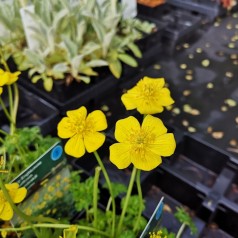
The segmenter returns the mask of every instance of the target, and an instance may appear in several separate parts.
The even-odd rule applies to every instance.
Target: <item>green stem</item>
[[[4,131],[0,129],[0,133],[6,136],[9,134]]]
[[[107,184],[110,194],[110,195],[112,199],[112,226],[111,237],[113,238],[115,235],[115,227],[116,211],[116,207],[115,200],[110,179],[106,170],[103,164],[99,155],[98,155],[97,151],[94,152],[95,158],[96,158],[98,163],[101,168]]]
[[[13,135],[15,130],[15,125],[16,121],[14,117],[13,116],[13,97],[11,85],[7,85],[8,89],[9,105],[9,109],[11,118],[10,127],[10,134]]]
[[[133,169],[130,180],[126,196],[122,212],[120,218],[117,231],[117,234],[120,234],[121,232],[121,230],[125,214],[126,214],[127,206],[128,208],[129,201],[131,194],[133,186],[134,183],[137,170],[134,166]]]
[[[108,198],[107,208],[106,206],[106,211],[109,211],[110,209],[110,208],[112,201],[112,197],[110,196],[109,200]]]
[[[0,98],[0,104],[3,110],[5,115],[11,124],[12,123],[13,123],[11,116],[6,107],[1,97]]]
[[[138,170],[136,176],[136,183],[138,192],[139,200],[139,207],[138,214],[134,227],[133,231],[136,232],[138,228],[139,223],[141,216],[143,208],[143,199],[141,185],[140,178],[141,172],[142,171]]]
[[[97,226],[97,221],[98,205],[98,186],[100,173],[101,169],[100,167],[96,167],[95,172],[94,182],[93,191],[93,205],[94,217],[94,221],[93,221],[95,229]]]
[[[62,229],[66,229],[71,227],[73,225],[63,224],[53,224],[43,223],[41,224],[33,224],[32,226],[23,226],[25,227],[13,228],[15,227],[9,228],[2,228],[1,227],[0,232],[4,231],[8,232],[15,231],[15,232],[29,230],[33,228],[31,227],[33,226],[35,228],[45,228]],[[105,232],[103,232],[94,228],[80,225],[77,226],[79,230],[89,231],[92,232],[97,233],[104,236],[105,237],[110,237],[110,235]]]
[[[176,238],[180,238],[186,226],[186,223],[182,223],[182,224],[176,236]]]
[[[15,83],[11,86],[13,86],[14,94],[14,100],[13,104],[12,113],[13,121],[15,122],[15,126],[16,126],[17,116],[18,107],[19,103],[19,91],[17,83]]]

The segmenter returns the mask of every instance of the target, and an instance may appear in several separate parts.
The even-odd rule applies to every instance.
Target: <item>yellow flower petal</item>
[[[155,134],[157,136],[163,135],[163,134],[167,133],[167,129],[164,125],[162,121],[158,118],[150,115],[147,115],[144,119],[142,124],[142,128],[147,131],[148,134],[151,133]]]
[[[69,118],[76,120],[80,118],[81,120],[85,120],[87,115],[87,109],[83,106],[75,110],[66,111],[68,112],[66,113]]]
[[[131,134],[132,133],[138,130],[140,130],[140,125],[138,121],[135,117],[131,116],[128,117],[124,119],[119,120],[116,122],[115,133],[115,137],[118,142],[124,142],[128,141],[129,138]]]
[[[19,188],[15,190],[9,191],[9,193],[14,203],[19,203],[23,201],[27,194],[27,189],[24,187],[20,187],[22,188]]]
[[[118,167],[119,169],[123,169],[128,167],[131,163],[131,152],[130,154],[131,148],[129,144],[120,143],[116,143],[112,145],[111,145],[109,149],[110,151],[110,161]]]
[[[174,136],[172,133],[168,133],[157,137],[154,145],[149,146],[149,149],[155,153],[160,155],[163,156],[170,156],[174,153],[176,146],[176,144]]]
[[[136,108],[137,106],[137,102],[134,94],[133,93],[128,91],[127,93],[122,95],[121,98],[121,99],[123,103],[126,108],[126,110],[132,110]]]
[[[65,147],[65,151],[67,154],[76,158],[82,157],[85,153],[85,148],[82,136],[80,135],[75,135],[66,142]]]
[[[88,125],[90,126],[96,131],[101,131],[106,129],[107,127],[107,122],[105,114],[101,111],[100,110],[97,110],[93,111],[94,112],[88,114],[88,116],[86,120],[86,124],[90,124]]]
[[[0,96],[2,94],[3,90],[2,86],[1,88],[0,86]]]
[[[145,171],[149,171],[157,167],[162,161],[161,156],[158,156],[160,155],[154,153],[148,149],[146,149],[145,153],[138,153],[134,152],[132,158],[132,162],[136,168]]]
[[[9,75],[5,72],[1,74],[0,75],[0,86],[3,86],[7,84],[9,80]]]
[[[69,138],[73,136],[74,134],[75,136],[75,131],[73,126],[72,128],[72,125],[71,120],[67,117],[63,117],[60,122],[59,122],[57,126],[58,136],[63,139]]]
[[[4,207],[1,213],[0,214],[0,219],[5,220],[3,221],[8,221],[12,219],[13,215],[13,211],[9,203],[7,202],[5,202],[4,205]]]
[[[21,72],[19,71],[13,73],[9,72],[5,72],[8,74],[9,78],[7,84],[8,85],[9,85],[17,81],[18,80],[18,76],[19,76]]]
[[[160,100],[160,105],[167,106],[172,105],[174,102],[175,101],[171,98],[169,89],[168,88],[164,88],[160,90],[158,98],[159,96]]]
[[[6,184],[5,185],[6,189],[10,191],[11,190],[18,189],[19,188],[19,184],[15,182],[16,183]]]
[[[85,147],[87,151],[88,152],[90,153],[95,151],[102,146],[105,141],[106,138],[105,135],[99,132],[96,132],[92,133],[87,133],[84,137],[84,141]]]

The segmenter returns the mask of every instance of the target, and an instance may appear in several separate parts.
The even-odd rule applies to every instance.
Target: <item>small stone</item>
[[[200,115],[200,111],[196,109],[192,109],[190,113],[195,116]]]
[[[176,108],[172,109],[172,112],[177,115],[181,113],[179,112],[181,112],[179,108]]]
[[[191,75],[186,75],[185,78],[188,82],[189,81],[193,80],[193,76]]]
[[[210,125],[207,129],[207,132],[210,133],[213,131],[212,127]]]
[[[229,109],[225,106],[222,106],[221,109],[221,111],[225,112],[226,111]]]
[[[180,67],[182,69],[186,69],[187,67],[187,65],[185,64],[181,64]]]
[[[196,128],[189,126],[188,129],[188,131],[192,133],[196,132]]]
[[[238,142],[237,144],[237,140],[233,139],[231,140],[230,140],[229,144],[232,146],[237,146]]]
[[[231,54],[230,57],[232,60],[238,59],[238,55],[236,54]]]
[[[212,132],[212,137],[216,139],[222,139],[224,135],[224,132],[220,131],[215,131],[217,132]]]
[[[234,60],[233,63],[234,65],[238,65],[238,60]]]
[[[105,112],[109,111],[109,107],[107,105],[103,105],[102,107],[101,105],[101,110]]]
[[[194,57],[194,55],[193,54],[189,54],[188,57],[189,59],[193,59]]]
[[[161,69],[161,66],[159,64],[155,64],[154,67],[154,69],[159,70]]]
[[[224,102],[230,107],[234,107],[238,104],[237,103],[235,100],[231,99],[226,99]]]
[[[185,71],[187,72],[185,73],[189,74],[193,74],[193,70],[189,69]]]
[[[207,48],[210,48],[211,44],[209,42],[205,44],[206,49]]]
[[[189,126],[189,122],[187,120],[183,120],[182,123],[183,126],[188,127]]]
[[[238,125],[238,117],[236,117],[235,120]]]
[[[201,63],[203,67],[208,67],[210,65],[210,61],[207,59],[206,59],[201,62]]]
[[[216,27],[220,26],[220,23],[219,22],[215,22],[214,25],[214,27]]]
[[[212,83],[208,83],[207,86],[208,89],[210,89],[214,88],[214,84]]]
[[[229,43],[228,46],[228,48],[233,49],[235,48],[235,44],[233,43]]]
[[[184,90],[183,93],[184,96],[189,96],[191,93],[191,91],[189,90]]]
[[[196,51],[198,53],[202,53],[203,49],[202,51],[202,48],[197,48]]]
[[[226,72],[225,75],[226,77],[231,78],[234,76],[232,72]]]
[[[226,27],[226,29],[231,30],[232,28],[232,24],[227,24]]]
[[[184,43],[183,46],[183,47],[187,49],[187,47],[188,49],[190,45],[188,43]]]

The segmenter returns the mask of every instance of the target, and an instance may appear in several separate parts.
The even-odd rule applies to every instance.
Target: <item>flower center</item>
[[[132,150],[139,154],[144,154],[146,150],[148,145],[153,143],[154,139],[155,139],[155,135],[152,133],[147,133],[149,132],[142,129],[138,130],[140,131],[132,131],[129,137],[129,140],[132,145]]]
[[[142,90],[142,94],[145,99],[153,97],[155,93],[155,88],[151,86],[153,85],[143,85]]]

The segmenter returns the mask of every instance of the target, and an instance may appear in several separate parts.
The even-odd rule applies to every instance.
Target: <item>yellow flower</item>
[[[136,86],[129,90],[124,94],[122,95],[121,99],[127,110],[137,109],[141,114],[153,114],[162,112],[164,110],[163,106],[164,107],[168,106],[174,103],[174,100],[171,98],[169,89],[168,88],[164,88],[164,84],[165,84],[164,78],[153,78],[145,77],[139,81]]]
[[[160,156],[168,156],[173,155],[176,145],[173,133],[167,133],[167,129],[159,118],[154,117],[148,114],[143,120],[142,127],[136,118],[131,116],[127,118],[117,121],[115,131],[115,137],[118,142],[110,146],[110,158],[111,162],[115,164],[119,169],[123,169],[127,167],[132,163],[138,169],[149,171],[153,169],[159,165],[162,161]]]
[[[167,238],[167,235],[163,235],[163,232],[161,231],[159,231],[155,233],[155,232],[150,233],[152,232],[149,233],[149,238]]]
[[[58,238],[76,238],[77,233],[78,231],[78,227],[75,225],[71,225],[68,229],[64,229],[63,233],[63,237],[61,236]]]
[[[18,80],[18,76],[19,76],[21,72],[19,71],[17,71],[13,73],[9,72],[5,72],[8,76],[8,80],[7,85],[13,84],[14,83]]]
[[[6,184],[5,186],[8,191],[9,194],[14,203],[19,203],[23,201],[23,200],[26,196],[27,192],[26,188],[23,187],[19,188],[19,184],[17,183],[14,183],[10,184]],[[4,220],[5,221],[11,220],[11,219],[13,216],[13,210],[11,206],[5,197],[2,190],[0,190],[0,219]]]
[[[99,110],[94,111],[87,116],[87,109],[83,106],[78,109],[69,111],[67,113],[67,117],[62,118],[58,125],[58,137],[65,139],[70,138],[66,143],[65,148],[65,152],[70,155],[77,158],[81,157],[85,154],[85,150],[90,153],[95,151],[102,146],[105,140],[105,135],[99,132],[107,128],[107,123],[106,118],[103,112]]]
[[[18,77],[21,72],[19,71],[17,71],[13,73],[0,69],[0,95],[2,94],[3,90],[2,86],[7,85],[9,85],[17,81]]]

